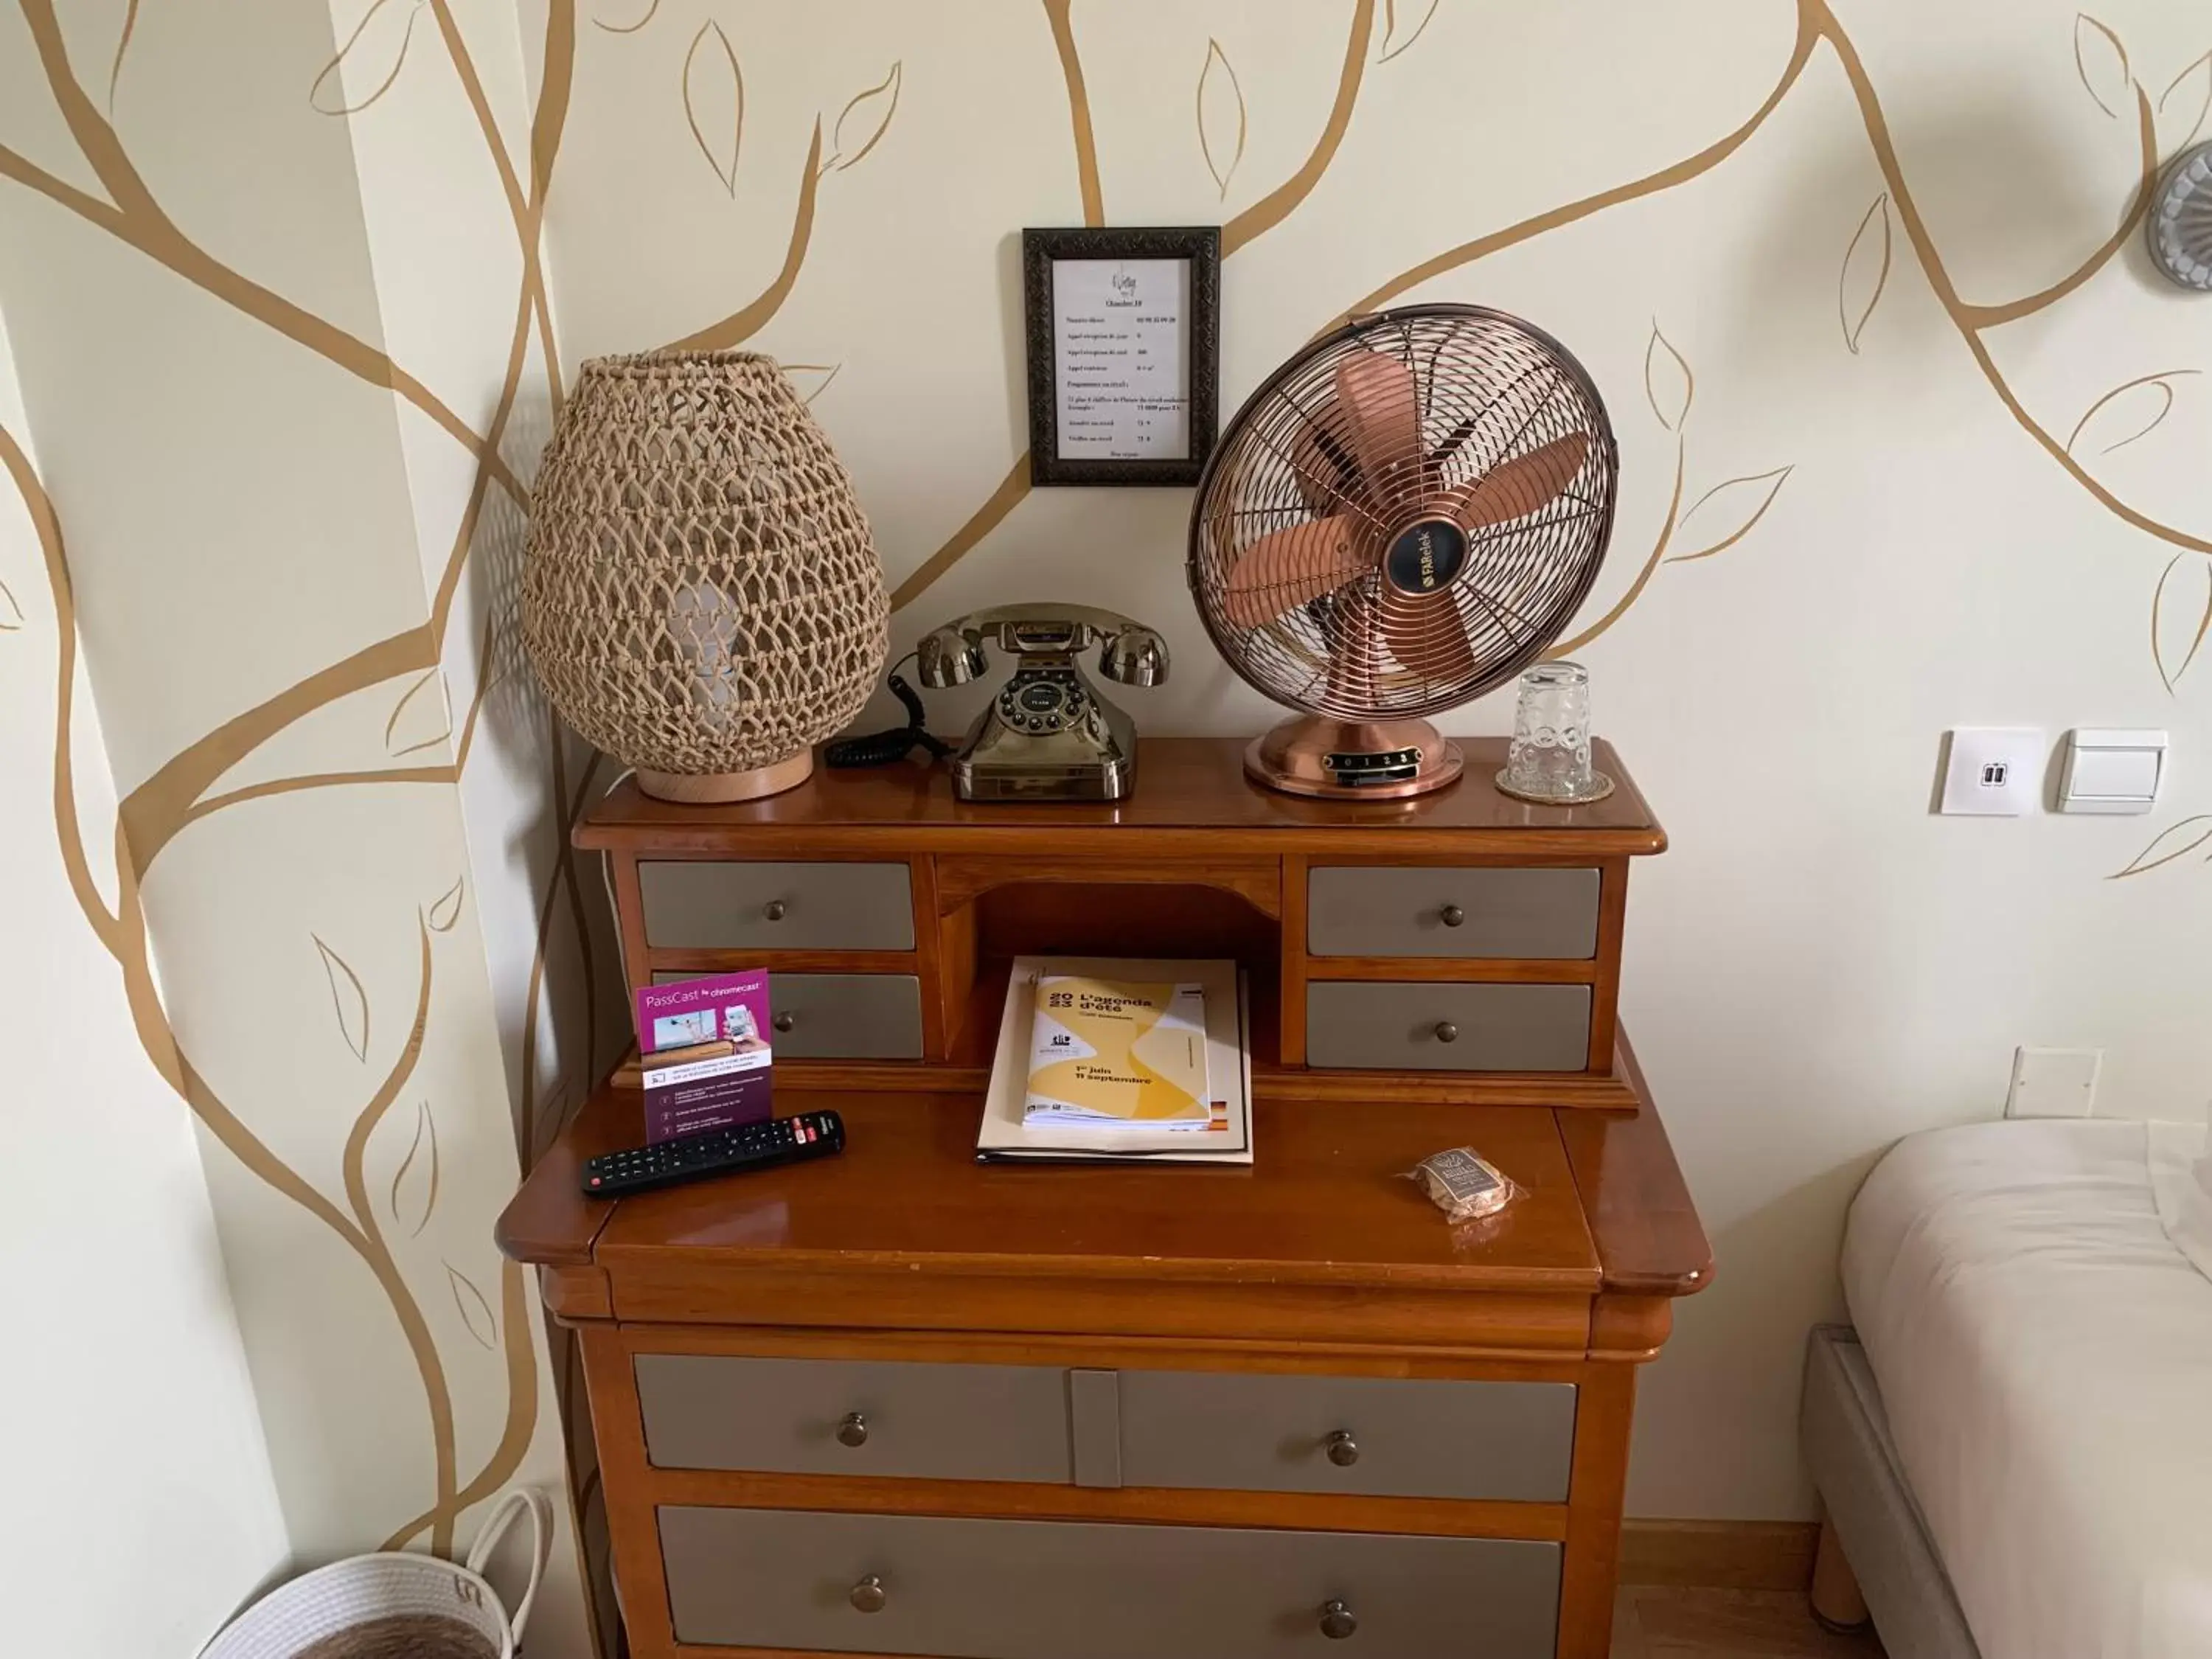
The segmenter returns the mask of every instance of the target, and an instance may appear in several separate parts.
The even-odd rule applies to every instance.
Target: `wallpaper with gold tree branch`
[[[116,831],[132,878],[114,908],[81,885],[87,923],[118,963],[145,1048],[237,1164],[352,1264],[420,1404],[378,1430],[423,1490],[389,1534],[447,1545],[462,1512],[522,1468],[546,1392],[523,1288],[489,1261],[411,1252],[428,1215],[453,1209],[457,1131],[483,1103],[422,1088],[427,1055],[479,1078],[495,1052],[526,1158],[611,1052],[611,960],[593,951],[595,893],[562,833],[611,771],[562,738],[514,655],[512,571],[535,453],[559,404],[563,362],[658,343],[769,350],[784,362],[856,474],[908,632],[981,603],[1059,596],[1131,610],[1170,633],[1176,680],[1130,700],[1151,729],[1249,732],[1268,713],[1211,657],[1179,589],[1184,492],[1031,491],[1023,433],[1015,234],[1023,224],[1220,222],[1228,394],[1341,318],[1413,298],[1468,298],[1531,315],[1589,362],[1622,437],[1626,489],[1610,570],[1561,650],[1594,663],[1601,712],[1676,828],[1676,851],[1650,876],[1628,1001],[1719,1235],[1763,1265],[1702,1303],[1646,1413],[1643,1508],[1781,1514],[1802,1502],[1788,1443],[1789,1334],[1750,1310],[1821,1310],[1842,1177],[1885,1134],[1960,1115],[2025,1018],[2086,1020],[2115,1051],[2112,1086],[2143,1109],[2204,1085],[2212,1055],[2178,988],[2202,962],[2206,884],[2147,895],[2209,844],[2202,811],[2145,827],[2056,821],[1971,845],[1923,816],[1933,734],[1960,719],[2169,725],[2185,808],[2212,615],[2212,503],[2203,491],[2205,313],[2146,276],[2139,229],[2158,166],[2208,125],[2212,34],[2188,7],[1961,4],[1940,32],[1893,0],[1504,6],[1465,0],[1000,0],[950,8],[854,0],[789,9],[693,0],[336,0],[313,32],[263,6],[211,26],[149,9],[19,0],[0,120],[1,303],[52,341],[18,355],[48,479],[1,453],[38,520],[61,626],[71,580],[125,798]],[[412,604],[307,605],[272,510],[221,603],[186,598],[173,635],[124,585],[163,555],[160,511],[107,501],[103,463],[162,485],[210,455],[293,504],[380,523],[307,562],[342,589],[368,557]],[[331,1049],[280,1134],[254,1045],[257,975],[317,990]],[[281,904],[299,951],[237,960],[261,934],[203,892],[270,859],[300,867]],[[1838,998],[1875,1036],[1779,1109],[1753,1083],[1801,1069],[1771,1035],[1816,1028]],[[1742,890],[1767,847],[1822,846],[1822,906]],[[64,395],[65,348],[110,398],[147,401],[136,450],[95,452],[91,395]],[[163,343],[187,326],[241,342],[236,384],[184,384]],[[345,472],[284,447],[301,428],[364,429],[377,408],[379,463]],[[315,907],[337,877],[376,894],[377,960]],[[88,834],[67,807],[64,702],[55,827],[73,872]],[[218,992],[171,974],[198,954],[241,970]],[[381,855],[405,836],[449,854],[436,876]],[[2113,930],[2132,930],[2131,968],[2091,978]],[[2042,908],[1984,913],[2006,880],[2034,885]],[[1942,992],[1952,1040],[1926,1041],[1918,994]],[[1745,963],[1796,952],[1828,972],[1753,975]],[[248,223],[249,182],[294,211]],[[204,696],[155,690],[212,669]],[[220,572],[211,526],[185,538]]]
[[[64,666],[54,714],[54,831],[87,924],[116,963],[137,1040],[218,1147],[210,1176],[289,1528],[302,1557],[374,1546],[456,1550],[471,1510],[515,1480],[589,1480],[588,1439],[564,1445],[558,1403],[574,1395],[574,1357],[547,1337],[525,1275],[491,1249],[488,1228],[516,1175],[609,1057],[591,910],[600,903],[565,834],[605,772],[556,726],[514,655],[513,580],[530,471],[562,390],[539,231],[560,142],[578,20],[556,0],[532,40],[533,92],[514,12],[441,0],[310,11],[247,7],[219,21],[25,0],[2,49],[18,123],[0,135],[11,238],[36,264],[0,268],[0,301],[31,338],[21,380],[53,484],[3,430],[0,459],[33,518]],[[246,333],[321,362],[318,383],[292,385],[300,453],[258,453],[251,421],[209,449],[187,434],[226,388],[191,375],[179,337],[216,328],[242,376],[259,369]],[[125,796],[112,827],[79,821],[66,645],[82,632]],[[300,147],[251,225],[245,199],[178,180],[177,161],[276,133]],[[100,337],[131,342],[139,362],[112,393],[159,408],[163,419],[100,425],[70,384]],[[535,1648],[580,1652],[592,1640],[574,1544],[561,1546]],[[64,538],[64,508],[169,482],[176,498],[133,526],[93,507],[88,538]],[[186,596],[228,562],[273,599],[212,618]],[[506,291],[497,359],[436,326],[440,307],[485,315]],[[434,156],[356,126],[378,118],[451,129],[460,143]],[[122,881],[111,905],[88,875],[89,837],[112,835]],[[124,585],[173,583],[182,608],[163,619],[115,601]],[[119,316],[99,303],[153,270],[167,285]],[[466,252],[428,294],[410,287],[425,254]],[[440,247],[439,212],[500,233]],[[185,741],[163,743],[179,705],[210,710]],[[178,477],[185,465],[222,479],[208,500]],[[315,301],[263,273],[273,266],[322,291]],[[369,520],[367,535],[331,536],[324,518]],[[585,1533],[603,1553],[603,1528],[584,1489]],[[279,498],[276,514],[254,512],[257,487]]]

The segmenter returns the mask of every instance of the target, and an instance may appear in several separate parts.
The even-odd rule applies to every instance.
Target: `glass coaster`
[[[1534,804],[1565,806],[1589,804],[1604,799],[1614,792],[1614,783],[1607,774],[1594,770],[1590,773],[1588,786],[1576,793],[1565,795],[1528,793],[1512,785],[1508,770],[1501,769],[1496,776],[1496,786],[1500,793],[1513,798]]]

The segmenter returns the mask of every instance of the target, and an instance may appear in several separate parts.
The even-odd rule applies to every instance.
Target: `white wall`
[[[1249,733],[1276,715],[1219,664],[1183,588],[1186,490],[1031,491],[963,554],[945,560],[1025,448],[1017,232],[1083,220],[1076,130],[1087,122],[1108,224],[1222,222],[1224,417],[1263,374],[1344,311],[1399,299],[1475,301],[1530,317],[1589,364],[1620,433],[1624,494],[1610,561],[1577,631],[1622,605],[1668,531],[1679,442],[1684,486],[1668,554],[1701,552],[1746,526],[1784,467],[1765,516],[1711,559],[1664,564],[1588,648],[1599,729],[1618,742],[1674,839],[1633,883],[1624,1007],[1720,1255],[1715,1288],[1681,1308],[1675,1341],[1645,1383],[1631,1505],[1637,1513],[1755,1517],[1805,1513],[1794,1425],[1805,1328],[1838,1309],[1833,1263],[1844,1204],[1870,1159],[1900,1133],[1997,1112],[2015,1043],[2104,1047],[2104,1110],[2197,1115],[2212,1091],[2212,876],[2199,856],[2112,881],[2161,830],[2212,807],[2212,647],[2178,673],[2211,586],[2212,471],[2212,304],[2162,286],[2130,236],[2117,258],[2030,315],[1985,325],[1970,307],[2039,295],[2090,259],[2138,185],[2137,83],[2160,155],[2187,143],[2212,96],[2212,22],[2198,0],[2111,0],[2081,23],[2070,0],[1076,0],[1067,12],[1086,98],[1075,107],[1045,6],[1023,0],[924,7],[870,0],[778,8],[607,2],[602,31],[586,33],[550,225],[565,359],[642,349],[707,328],[793,365],[856,481],[896,589],[893,653],[949,614],[1050,596],[1127,610],[1167,632],[1176,678],[1122,699],[1147,732]],[[1926,811],[1940,732],[1954,723],[2166,726],[2176,740],[2173,788],[2154,818],[1932,819]],[[825,158],[795,280],[781,284],[817,119]],[[2169,369],[2172,409],[2155,384],[2124,392],[2085,425],[2068,465],[2051,453],[2108,391]],[[1504,730],[1504,695],[1449,717],[1452,730]],[[1357,86],[1337,143],[1327,142],[1350,41]],[[2092,481],[2165,529],[2142,529],[2091,493]],[[1319,161],[1285,214],[1259,210]],[[943,698],[933,718],[951,732],[973,703]],[[723,39],[744,76],[739,133]],[[1847,48],[1883,121],[1855,98]]]
[[[0,768],[15,784],[0,793],[0,866],[9,871],[0,952],[0,1165],[13,1172],[0,1213],[0,1251],[13,1287],[7,1363],[0,1365],[0,1417],[11,1425],[0,1534],[11,1649],[63,1659],[184,1659],[286,1558],[286,1538],[189,1115],[136,1040],[117,964],[94,939],[61,862],[52,790],[58,668],[74,626],[51,584],[33,520],[6,470],[0,469]],[[89,822],[111,822],[116,802],[82,665],[72,676],[74,801]],[[0,429],[31,453],[4,333],[0,332]],[[90,849],[100,902],[112,904],[117,875],[108,845]]]

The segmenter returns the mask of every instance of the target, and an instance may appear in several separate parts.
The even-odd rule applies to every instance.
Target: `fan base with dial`
[[[1271,788],[1303,796],[1337,799],[1399,799],[1440,789],[1457,781],[1464,764],[1462,750],[1424,719],[1351,721],[1316,714],[1286,720],[1252,742],[1244,753],[1244,772],[1255,781]]]

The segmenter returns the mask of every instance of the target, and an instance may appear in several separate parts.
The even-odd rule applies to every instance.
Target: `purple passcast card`
[[[647,1140],[654,1145],[677,1137],[765,1119],[771,1115],[771,1061],[769,975],[766,969],[750,969],[647,987],[635,993],[635,1006],[643,1074]]]

